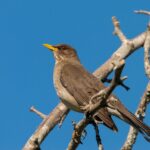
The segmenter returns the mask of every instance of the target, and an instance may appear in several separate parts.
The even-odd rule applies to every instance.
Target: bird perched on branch
[[[91,101],[91,97],[92,97],[100,91],[104,89],[105,88],[104,84],[100,81],[93,75],[86,70],[81,64],[76,52],[75,49],[70,46],[65,44],[61,44],[53,46],[48,44],[44,44],[44,46],[53,52],[55,60],[54,76],[53,76],[55,88],[56,88],[57,94],[61,99],[63,103],[71,109],[80,112],[85,113],[85,110],[83,108],[90,104],[90,103],[96,103],[99,99],[92,99],[92,102]],[[144,137],[148,140],[149,140],[150,134],[150,128],[141,121],[133,114],[127,110],[121,102],[113,95],[112,94],[104,105],[93,115],[92,116],[93,120],[97,123],[102,123],[112,130],[116,131],[118,130],[114,122],[111,117],[111,115],[114,115],[118,117],[131,125],[144,135]]]

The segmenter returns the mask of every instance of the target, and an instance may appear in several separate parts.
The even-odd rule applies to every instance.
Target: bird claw
[[[89,104],[86,104],[82,106],[80,106],[80,109],[84,112],[86,116],[89,116],[92,109],[95,104],[94,101],[94,99],[98,98],[100,102],[101,100],[101,99],[105,98],[106,94],[105,90],[102,90],[100,91],[94,95],[90,98]]]
[[[80,109],[84,112],[85,112],[86,115],[89,111],[90,113],[91,104],[90,103],[83,106],[80,106]]]
[[[106,94],[105,88],[104,90],[100,90],[99,92],[92,96],[90,100],[92,104],[92,100],[96,98],[102,99],[100,98],[105,98]]]

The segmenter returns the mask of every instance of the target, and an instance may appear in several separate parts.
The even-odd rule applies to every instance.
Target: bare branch
[[[72,138],[69,144],[68,143],[68,147],[67,150],[76,150],[76,149],[81,142],[81,138],[84,128],[89,124],[90,120],[86,118],[85,118],[83,119],[79,122],[79,123],[75,125],[73,135],[72,133]]]
[[[145,114],[147,106],[150,101],[150,83],[148,83],[146,90],[144,93],[144,94],[136,111],[135,115],[142,120],[145,118]],[[121,149],[122,150],[132,150],[132,148],[134,144],[135,143],[137,138],[138,132],[136,129],[131,126],[129,130],[127,138],[124,144]]]
[[[116,17],[114,16],[113,15],[112,20],[114,27],[114,34],[118,36],[121,41],[123,42],[127,41],[127,38],[126,37],[123,33],[120,28],[120,24]]]
[[[90,115],[93,115],[97,110],[101,108],[102,104],[102,103],[106,103],[107,98],[109,97],[112,92],[116,87],[117,86],[119,85],[121,81],[120,82],[121,78],[121,73],[123,69],[125,63],[124,60],[122,60],[118,62],[115,62],[114,67],[115,65],[114,69],[115,67],[115,74],[113,79],[109,86],[103,90],[101,90],[97,93],[95,94],[97,95],[92,96],[91,100],[92,102],[92,99],[98,98],[99,100],[98,102],[94,104],[90,104]]]
[[[104,150],[100,136],[98,126],[95,122],[91,123],[93,124],[96,135],[96,139],[98,147],[98,150]]]
[[[68,108],[67,110],[63,116],[61,118],[58,125],[60,129],[62,125],[70,110]]]
[[[145,71],[148,78],[150,79],[150,58],[149,53],[150,55],[149,51],[150,53],[150,24],[148,24],[148,26],[146,38],[144,45],[144,59]]]
[[[150,15],[150,12],[149,11],[141,10],[135,10],[137,11],[133,11],[138,14]]]
[[[55,108],[48,116],[39,126],[38,128],[28,140],[26,144],[25,145],[22,150],[35,150],[40,149],[40,145],[47,135],[55,126],[55,125],[59,123],[59,122],[66,112],[68,112],[68,108],[62,103],[58,104]]]
[[[47,115],[46,115],[39,111],[35,108],[34,107],[33,105],[30,109],[30,111],[35,113],[43,119],[46,119]]]
[[[94,75],[101,80],[102,79],[107,78],[108,76],[112,71],[114,67],[113,62],[117,60],[125,59],[139,48],[143,46],[144,42],[145,42],[146,32],[143,33],[133,39],[129,40],[128,42],[122,43],[122,44],[114,53],[107,61],[94,72]]]

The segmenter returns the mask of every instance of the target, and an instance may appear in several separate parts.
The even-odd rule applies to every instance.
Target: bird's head
[[[57,62],[60,61],[75,60],[79,60],[76,52],[75,49],[70,46],[66,44],[62,44],[54,45],[55,46],[48,44],[44,44],[42,45],[52,51]]]

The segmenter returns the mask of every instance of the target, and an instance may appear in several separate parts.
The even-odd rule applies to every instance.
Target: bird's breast
[[[66,89],[62,84],[60,79],[61,75],[61,69],[62,69],[64,64],[60,64],[58,63],[55,65],[53,77],[54,84],[57,94],[61,99],[61,100],[65,105],[71,109],[75,110],[76,111],[81,112],[80,108],[77,102],[74,98]]]

